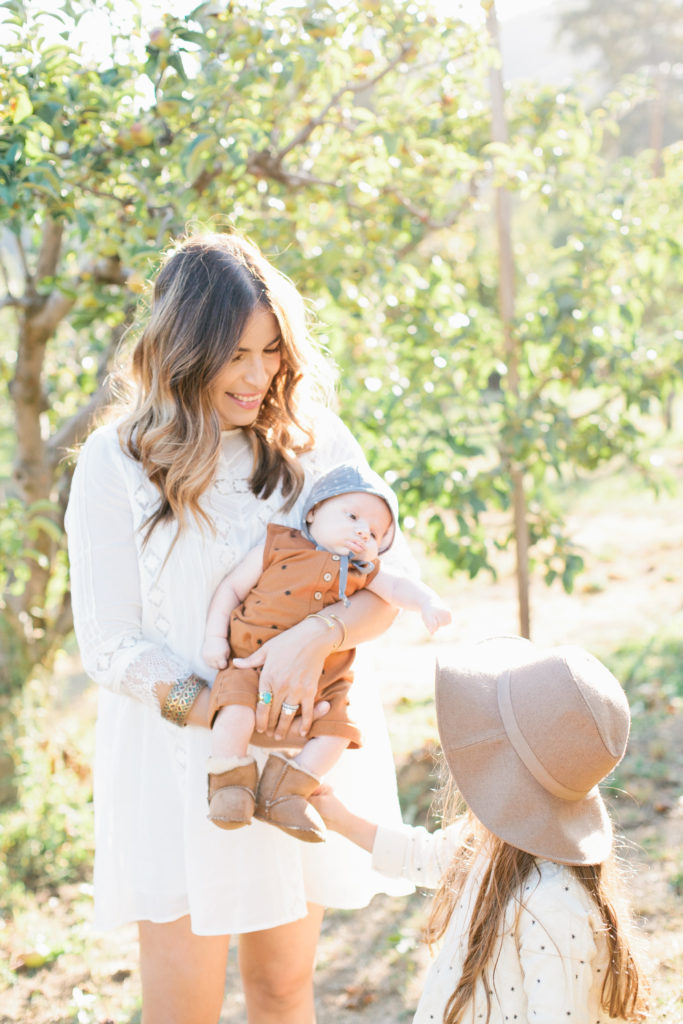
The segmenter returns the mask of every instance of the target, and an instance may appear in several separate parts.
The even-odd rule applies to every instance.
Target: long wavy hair
[[[475,903],[470,924],[467,949],[460,978],[446,1005],[443,1024],[460,1024],[473,998],[477,984],[481,980],[487,1003],[486,1024],[490,1021],[492,982],[507,907],[512,902],[517,908],[517,917],[522,912],[525,881],[540,871],[535,856],[510,845],[488,831],[466,806],[451,779],[446,785],[446,794],[442,801],[444,818],[448,820],[463,813],[468,817],[465,844],[443,876],[435,896],[424,937],[431,946],[444,934],[475,862],[485,861],[486,865]],[[644,1020],[647,1010],[647,985],[637,963],[630,934],[630,916],[622,893],[624,888],[616,861],[613,857],[601,865],[567,866],[592,899],[599,912],[607,945],[609,968],[606,972],[601,991],[601,1008],[611,1016],[635,1022]]]
[[[251,315],[258,309],[267,309],[277,318],[281,334],[281,362],[253,425],[244,428],[255,457],[249,485],[255,495],[267,499],[279,485],[287,508],[291,508],[300,492],[304,478],[296,457],[313,446],[313,431],[301,408],[307,398],[327,399],[332,372],[308,335],[304,303],[292,283],[269,262],[250,241],[237,234],[193,234],[179,241],[166,255],[155,281],[148,318],[133,350],[128,373],[134,387],[132,407],[118,429],[122,447],[139,463],[160,494],[160,502],[146,524],[146,539],[161,521],[175,520],[182,529],[188,513],[211,525],[199,501],[214,477],[220,453],[220,423],[211,399],[211,384],[232,355]]]

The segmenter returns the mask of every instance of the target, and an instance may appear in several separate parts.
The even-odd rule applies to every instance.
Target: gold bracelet
[[[175,682],[168,694],[161,708],[161,716],[168,721],[181,727],[186,726],[189,714],[200,692],[208,684],[202,679],[193,673],[185,678]]]
[[[345,638],[346,634],[346,630],[342,620],[330,613],[329,617],[319,612],[317,613],[311,613],[305,617],[308,618],[317,618],[325,622],[329,629],[333,629],[336,623],[342,627],[342,636],[338,642],[332,646],[332,650],[334,651],[338,649]]]
[[[333,613],[329,613],[329,617],[337,623],[341,629],[342,633],[341,639],[337,645],[336,649],[346,642],[347,634],[347,630],[346,626],[344,622],[340,617]]]

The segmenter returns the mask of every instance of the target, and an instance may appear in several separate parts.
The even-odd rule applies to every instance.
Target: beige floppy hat
[[[541,648],[520,637],[495,637],[459,648],[447,664],[436,664],[436,706],[439,731],[446,760],[464,800],[487,829],[511,845],[543,858],[567,864],[599,864],[609,856],[612,844],[612,825],[597,785],[619,763],[626,749],[630,723],[628,703],[621,685],[605,666],[585,650],[570,646]]]

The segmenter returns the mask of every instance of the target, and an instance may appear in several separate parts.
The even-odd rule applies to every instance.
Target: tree
[[[112,61],[96,66],[70,44],[73,21],[83,9],[68,3],[49,16],[60,23],[48,42],[45,16],[20,0],[5,0],[5,30],[10,34],[4,65],[6,127],[0,140],[0,192],[3,232],[4,322],[7,327],[12,421],[4,423],[4,450],[14,463],[13,485],[5,488],[4,555],[6,585],[3,661],[11,688],[21,682],[32,664],[45,660],[71,625],[62,526],[70,470],[63,457],[84,435],[108,397],[108,375],[116,348],[132,323],[137,299],[162,247],[190,221],[238,226],[252,235],[310,295],[340,295],[338,280],[351,276],[360,281],[374,258],[364,249],[381,233],[409,249],[434,228],[455,223],[457,211],[427,201],[432,184],[445,194],[457,166],[474,175],[475,161],[426,137],[447,137],[456,121],[452,95],[482,59],[473,31],[461,23],[434,19],[420,3],[396,10],[374,0],[349,13],[326,4],[265,8],[244,2],[221,9],[203,3],[185,19],[169,17],[149,31],[140,54],[133,45],[142,32],[141,13],[132,8],[130,32],[114,40]],[[423,128],[424,138],[405,128],[406,109]],[[443,76],[446,37],[454,66]]]
[[[2,455],[16,466],[14,481],[6,486],[2,541],[7,588],[3,647],[4,675],[16,688],[36,661],[46,662],[70,624],[62,519],[70,471],[62,456],[83,436],[107,396],[107,373],[163,246],[189,222],[235,226],[251,235],[312,300],[324,338],[341,365],[340,405],[379,468],[395,482],[404,511],[458,572],[495,568],[495,544],[483,512],[511,509],[510,466],[518,467],[527,484],[531,554],[569,586],[580,563],[561,527],[561,511],[548,508],[547,481],[572,466],[590,468],[619,451],[638,451],[637,409],[654,396],[673,364],[673,324],[665,322],[671,275],[667,255],[677,251],[681,214],[673,200],[680,173],[673,160],[657,183],[637,161],[609,167],[599,153],[610,112],[585,113],[577,97],[538,90],[506,96],[511,143],[492,142],[487,75],[491,57],[483,28],[432,14],[427,4],[364,0],[357,5],[205,5],[144,31],[139,10],[104,64],[92,65],[71,45],[71,25],[80,8],[64,1],[61,34],[46,41],[40,17],[22,0],[5,0],[6,18],[16,26],[3,66],[6,126],[0,139],[4,350],[9,357],[12,421],[2,421]],[[519,253],[514,334],[520,344],[518,394],[508,387],[508,364],[496,298],[498,270],[489,209],[496,185],[514,191]],[[630,272],[635,258],[644,265],[639,277]],[[645,343],[657,358],[640,358]]]
[[[681,77],[680,55],[683,44],[683,3],[679,0],[638,0],[626,6],[611,0],[582,0],[566,8],[560,19],[560,32],[571,40],[575,52],[595,54],[593,64],[606,93],[620,85],[627,76],[636,76],[646,85],[645,89],[631,89],[632,97],[619,115],[622,121],[621,150],[632,153],[647,148],[654,151],[654,173],[660,174],[662,148],[683,138],[683,103],[681,99]]]

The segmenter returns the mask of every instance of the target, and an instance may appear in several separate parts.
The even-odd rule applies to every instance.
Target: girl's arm
[[[438,628],[449,624],[452,619],[451,612],[435,591],[420,581],[381,569],[366,587],[387,602],[401,609],[420,611],[424,622],[430,633],[434,633]]]
[[[398,829],[380,826],[354,814],[339,800],[329,785],[323,785],[309,799],[319,812],[330,829],[338,832],[362,848],[372,853],[374,869],[387,876],[406,879],[423,888],[436,888],[444,872],[460,849],[463,841],[463,825],[459,822],[430,833],[424,828],[405,825]]]
[[[329,785],[323,784],[316,793],[311,796],[310,800],[323,818],[328,828],[344,836],[366,851],[372,853],[377,833],[378,826],[370,821],[352,813],[339,799]]]
[[[230,615],[257,583],[263,568],[263,556],[266,545],[259,545],[249,551],[245,557],[221,582],[214,593],[209,606],[202,654],[208,665],[221,670],[227,666],[230,651],[228,633]]]

